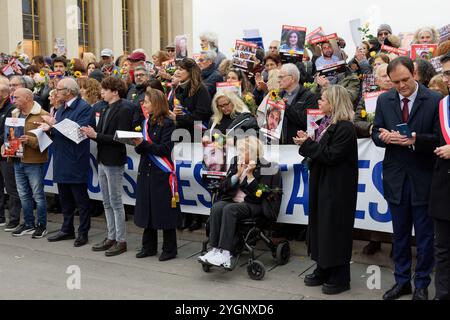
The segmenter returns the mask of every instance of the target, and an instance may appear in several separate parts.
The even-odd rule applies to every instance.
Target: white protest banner
[[[370,139],[360,139],[359,144],[359,177],[358,198],[355,227],[359,229],[387,232],[392,232],[391,216],[387,203],[383,197],[382,172],[382,163],[384,156],[384,149],[377,148]],[[309,175],[301,163],[303,159],[298,153],[298,146],[268,146],[266,159],[278,162],[282,171],[283,185],[283,200],[278,221],[282,223],[295,224],[308,224],[308,203],[309,189],[308,185]],[[178,144],[175,149],[176,161],[176,171],[179,181],[180,204],[183,212],[205,215],[209,215],[211,205],[211,196],[203,183],[201,174],[203,157],[202,144]],[[140,159],[132,147],[128,146],[128,159],[124,176],[123,191],[123,202],[128,205],[134,205],[135,201],[137,185],[137,171]],[[91,142],[91,166],[88,185],[91,199],[101,200],[101,193],[97,176],[96,147],[95,143]],[[57,193],[57,185],[53,183],[52,152],[50,147],[49,160],[45,177],[45,191],[49,193]],[[185,156],[179,156],[182,149]]]

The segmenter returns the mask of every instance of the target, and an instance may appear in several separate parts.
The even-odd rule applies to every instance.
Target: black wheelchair
[[[265,276],[266,272],[266,268],[263,263],[256,258],[255,253],[257,244],[262,241],[271,252],[278,266],[286,265],[289,261],[291,254],[290,245],[288,241],[283,241],[276,245],[271,239],[272,228],[276,221],[270,221],[264,216],[260,216],[255,218],[238,221],[234,241],[231,264],[231,268],[223,268],[227,271],[233,271],[239,264],[240,259],[244,254],[248,254],[247,273],[252,280],[262,280]],[[213,204],[217,198],[220,183],[216,182],[211,182],[208,187],[212,194]],[[208,250],[209,238],[209,219],[206,226],[206,234],[208,238],[202,243],[202,250],[201,255],[206,254]],[[209,273],[214,266],[199,260],[204,272]]]

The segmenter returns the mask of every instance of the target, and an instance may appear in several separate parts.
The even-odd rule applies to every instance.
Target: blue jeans
[[[38,225],[46,228],[47,222],[47,208],[44,190],[44,186],[45,164],[27,164],[16,162],[14,165],[17,188],[23,209],[25,225],[28,227],[35,227],[34,206],[34,202],[36,202],[37,208],[37,213]]]
[[[124,206],[122,200],[123,179],[124,173],[124,166],[106,166],[102,164],[99,164],[99,179],[100,187],[102,192],[104,209],[107,222],[108,236],[108,240],[115,240],[118,242],[126,242],[126,227]]]

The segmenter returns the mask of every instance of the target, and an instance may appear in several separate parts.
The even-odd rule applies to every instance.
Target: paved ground
[[[240,267],[232,272],[227,272],[217,269],[208,274],[203,272],[201,266],[196,260],[201,247],[202,233],[179,233],[179,258],[162,264],[156,257],[139,260],[135,258],[140,242],[140,231],[129,222],[129,252],[118,257],[108,258],[101,253],[92,252],[89,245],[79,249],[73,247],[73,241],[51,244],[46,239],[34,240],[29,236],[21,238],[14,238],[0,228],[0,299],[110,299],[117,300],[140,299],[177,300],[206,300],[249,299],[254,300],[353,299],[377,300],[393,283],[392,271],[388,268],[381,268],[381,290],[369,290],[366,285],[369,275],[367,271],[368,264],[352,262],[352,290],[337,297],[328,297],[321,294],[320,288],[305,288],[302,278],[313,270],[315,264],[304,255],[304,243],[297,242],[293,243],[293,250],[295,254],[287,265],[277,267],[269,252],[258,251],[259,259],[268,268],[264,281],[252,281],[247,275],[245,261],[241,261]],[[69,266],[79,266],[81,273],[81,290],[68,290],[66,284],[69,275],[65,273]],[[90,235],[90,244],[101,241],[104,237],[104,223],[100,220],[93,221],[93,228]],[[58,231],[60,216],[52,216],[49,220],[56,221],[49,224],[49,231]],[[378,261],[387,261],[386,254],[389,248],[384,248],[384,255]],[[361,255],[355,254],[356,260]]]

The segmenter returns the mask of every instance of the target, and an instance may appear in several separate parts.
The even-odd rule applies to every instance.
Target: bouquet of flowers
[[[243,103],[244,102],[247,106],[252,114],[255,115],[258,107],[252,94],[250,93],[248,93],[242,96]]]

